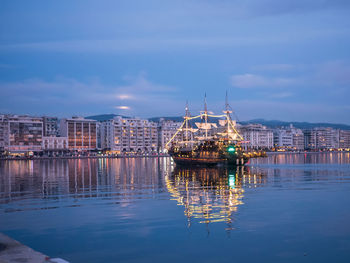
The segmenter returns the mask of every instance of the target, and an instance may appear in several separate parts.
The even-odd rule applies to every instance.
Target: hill
[[[98,121],[103,121],[110,120],[117,116],[120,116],[124,118],[128,118],[128,117],[120,115],[112,114],[102,114],[100,115],[88,116],[84,118],[89,119],[90,119]]]
[[[317,127],[330,127],[335,129],[350,130],[350,125],[343,124],[325,123],[321,123],[299,122],[289,122],[276,120],[254,119],[247,121],[239,121],[239,123],[243,125],[256,123],[257,124],[261,124],[270,128],[275,128],[279,127],[292,125],[297,128],[304,129],[311,129]],[[120,116],[124,118],[130,118],[122,115],[110,114],[102,114],[100,115],[88,116],[87,119],[91,119],[99,121],[104,121],[112,119],[117,116]],[[163,118],[166,120],[171,120],[177,122],[182,122],[184,117],[176,116],[167,117],[157,117],[148,118],[148,120],[155,122],[159,122],[161,118]],[[196,120],[192,120],[191,122],[200,121],[200,119]]]

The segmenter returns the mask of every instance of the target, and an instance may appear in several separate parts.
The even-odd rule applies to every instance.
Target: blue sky
[[[240,120],[259,118],[293,121],[329,122],[350,124],[350,1],[340,0],[235,0],[199,1],[195,0],[93,1],[34,1],[0,0],[0,113],[13,113],[44,114],[62,116],[114,113],[140,117],[181,115],[187,99],[193,114],[201,110],[204,93],[207,93],[208,107],[216,112],[222,111],[226,89],[229,94],[229,100]]]

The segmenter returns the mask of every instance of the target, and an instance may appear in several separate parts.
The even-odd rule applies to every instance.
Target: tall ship
[[[176,164],[181,165],[201,165],[210,166],[221,165],[242,166],[249,161],[249,155],[244,152],[242,145],[244,139],[239,133],[236,128],[236,121],[233,121],[231,114],[233,112],[229,105],[226,92],[225,110],[222,115],[215,115],[207,110],[206,95],[204,101],[204,110],[197,116],[191,116],[189,111],[188,104],[186,104],[186,111],[183,122],[171,139],[167,142],[166,147],[170,155]],[[215,118],[217,120],[212,122]]]

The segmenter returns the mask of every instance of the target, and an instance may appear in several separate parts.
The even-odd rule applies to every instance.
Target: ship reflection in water
[[[169,175],[165,175],[166,186],[172,197],[172,200],[176,200],[178,204],[184,207],[184,213],[188,220],[188,225],[191,226],[193,218],[201,223],[205,223],[226,222],[228,225],[228,229],[232,229],[231,223],[234,221],[234,215],[237,211],[240,205],[244,205],[244,187],[258,187],[265,183],[267,177],[260,173],[252,173],[249,167],[240,167],[234,168],[214,167],[210,168],[206,167],[183,167],[179,166],[174,168],[173,172]]]
[[[4,162],[0,168],[2,175],[0,179],[0,205],[0,212],[17,212],[27,210],[42,210],[89,205],[86,201],[91,202],[105,202],[109,204],[120,205],[124,208],[141,200],[160,199],[176,200],[177,204],[184,207],[184,213],[188,220],[189,227],[193,222],[206,223],[225,222],[229,224],[233,223],[233,217],[239,206],[244,204],[244,189],[258,187],[266,183],[267,178],[263,171],[246,167],[229,168],[221,167],[202,168],[196,167],[176,167],[168,157],[164,159],[135,159],[111,160],[107,159],[93,160],[64,160],[42,161],[24,161]],[[169,206],[175,203],[170,202]]]

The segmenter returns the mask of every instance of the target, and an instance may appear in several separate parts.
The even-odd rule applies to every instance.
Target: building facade
[[[350,130],[340,130],[339,133],[339,148],[342,149],[350,149]]]
[[[101,147],[102,149],[111,151],[115,153],[138,153],[154,152],[158,151],[158,127],[157,123],[142,119],[138,118],[125,118],[118,116],[113,119],[105,121],[101,123]]]
[[[42,118],[28,116],[12,115],[2,115],[0,118],[0,146],[4,151],[8,151],[10,153],[18,154],[32,152],[36,153],[41,151],[41,147],[43,135],[43,123]]]
[[[305,144],[305,149],[314,150],[318,150],[335,149],[339,148],[339,131],[329,127],[319,127],[309,130],[305,130],[304,132]]]
[[[74,151],[89,151],[97,149],[97,122],[94,120],[85,119],[81,117],[74,117],[70,119],[61,119],[60,124],[60,133],[61,137],[68,137],[68,146],[69,150]]]
[[[159,145],[160,151],[164,151],[166,147],[166,144],[173,138],[174,141],[183,141],[184,139],[184,132],[182,132],[176,133],[178,129],[182,126],[182,122],[173,122],[175,121],[161,119],[159,123],[159,139],[158,143]],[[194,135],[190,132],[188,132],[188,136],[190,140],[191,139],[190,137]],[[173,137],[176,134],[176,135],[174,139]]]
[[[43,136],[47,137],[52,136],[57,136],[59,135],[58,122],[58,118],[56,117],[50,117],[44,116],[43,119]]]
[[[44,153],[44,154],[51,155],[61,155],[69,151],[68,142],[68,138],[66,137],[48,136],[50,137],[43,137],[42,144],[42,149]]]
[[[249,125],[245,125],[239,126],[239,130],[245,141],[245,147],[253,149],[269,149],[273,148],[273,132],[265,126],[264,126],[260,124],[247,124]]]
[[[304,135],[301,129],[297,129],[291,125],[288,127],[284,127],[277,129],[276,128],[273,132],[274,136],[274,146],[276,149],[293,150],[304,150]]]

